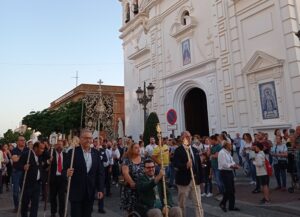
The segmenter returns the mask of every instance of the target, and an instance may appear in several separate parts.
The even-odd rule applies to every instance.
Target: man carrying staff
[[[28,208],[30,203],[30,217],[37,217],[39,202],[39,198],[41,186],[41,177],[42,171],[46,169],[47,165],[47,161],[44,161],[44,158],[40,157],[43,155],[45,148],[45,144],[38,142],[33,143],[33,149],[21,155],[18,165],[19,170],[23,169],[27,174],[24,186],[22,187],[24,188],[23,197],[19,199],[21,199],[21,217],[27,217]],[[28,164],[27,162],[29,153],[30,154]]]
[[[63,217],[64,213],[65,199],[65,193],[67,180],[66,179],[62,174],[64,162],[65,159],[67,154],[63,152],[63,142],[62,140],[58,140],[56,145],[55,143],[55,150],[53,151],[53,155],[51,161],[50,182],[50,193],[51,213],[51,217],[55,217],[58,209],[57,208],[57,198],[58,196],[59,212],[58,210],[59,216],[59,217]]]
[[[144,169],[145,175],[139,178],[137,185],[138,198],[137,203],[137,209],[138,213],[142,216],[153,217],[162,217],[166,213],[165,209],[169,209],[168,214],[169,217],[182,217],[181,209],[179,207],[175,207],[170,193],[169,193],[167,189],[167,196],[168,208],[164,207],[163,204],[164,199],[162,177],[164,176],[165,170],[161,169],[158,175],[155,177],[155,167],[154,163],[150,158],[144,162],[146,167]]]
[[[75,148],[74,152],[71,150],[68,152],[66,162],[67,173],[67,177],[72,177],[71,182],[70,189],[69,200],[71,204],[71,217],[91,217],[95,194],[97,189],[97,195],[100,200],[103,196],[104,184],[104,169],[100,157],[99,153],[96,149],[89,147],[92,142],[92,134],[89,130],[85,129],[81,131],[80,138],[80,146]],[[71,164],[72,154],[74,153],[74,159],[72,168],[70,168]]]
[[[178,195],[179,205],[182,210],[183,216],[186,216],[185,212],[186,202],[187,199],[190,195],[196,210],[195,208],[196,217],[203,217],[203,212],[201,202],[201,198],[199,198],[200,194],[200,184],[203,178],[201,171],[201,163],[199,154],[196,148],[195,148],[190,145],[187,147],[183,144],[175,150],[174,157],[174,165],[176,172],[175,180],[178,188]],[[181,135],[181,140],[183,141],[187,140],[189,144],[191,144],[191,135],[188,131],[184,131]],[[193,176],[192,178],[191,169],[193,170],[194,177]],[[195,187],[193,183],[193,177],[195,181]],[[190,160],[187,152],[189,152]],[[189,149],[186,152],[186,148]]]

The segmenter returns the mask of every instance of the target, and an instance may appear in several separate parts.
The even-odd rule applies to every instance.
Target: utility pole
[[[75,78],[76,80],[76,88],[78,85],[78,79],[79,81],[78,71],[76,71],[76,76],[71,78]]]

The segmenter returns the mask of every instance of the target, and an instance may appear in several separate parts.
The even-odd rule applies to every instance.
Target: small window
[[[129,22],[130,20],[130,5],[131,4],[127,3],[125,9],[125,23]]]
[[[189,17],[190,16],[189,11],[184,11],[182,15],[181,21],[182,25],[185,25],[183,26],[187,25],[187,17]]]
[[[139,13],[139,5],[138,0],[135,0],[133,4],[133,12],[135,15]]]

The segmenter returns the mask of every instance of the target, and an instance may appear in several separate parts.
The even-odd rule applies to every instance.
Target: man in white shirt
[[[113,166],[112,167],[113,184],[119,185],[118,184],[118,179],[120,172],[119,165],[120,159],[121,157],[120,152],[117,146],[117,144],[113,144],[112,149]]]
[[[50,193],[51,213],[51,217],[55,217],[58,210],[58,212],[60,217],[63,217],[65,208],[64,209],[65,203],[65,195],[66,187],[67,183],[65,178],[62,174],[62,172],[64,168],[64,161],[66,158],[67,154],[63,152],[63,142],[62,140],[58,140],[56,145],[55,143],[55,150],[53,151],[53,155],[51,161],[50,183]],[[57,208],[57,199],[58,197],[59,207],[59,211]]]
[[[157,146],[155,142],[155,138],[154,137],[150,137],[150,143],[146,146],[145,151],[145,157],[147,157],[151,158],[153,153],[153,151]]]
[[[225,141],[224,144],[223,149],[219,152],[218,157],[218,167],[220,171],[222,180],[224,185],[224,189],[225,191],[223,195],[223,199],[219,205],[221,209],[225,212],[227,212],[226,204],[228,200],[229,202],[229,210],[232,211],[240,211],[240,209],[236,208],[235,205],[235,193],[234,178],[233,169],[237,169],[241,167],[240,166],[234,162],[234,161],[231,155],[232,145],[230,142]]]
[[[105,172],[105,180],[106,196],[111,196],[110,186],[112,171],[112,167],[114,162],[113,159],[111,145],[112,147],[112,143],[113,142],[109,141],[107,143],[103,145],[103,148],[105,148],[106,156],[107,154],[107,162],[104,162]]]

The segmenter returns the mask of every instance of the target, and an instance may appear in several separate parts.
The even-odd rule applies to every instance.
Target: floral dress
[[[136,189],[131,189],[129,185],[125,185],[122,190],[121,195],[121,204],[120,208],[129,212],[130,212],[136,209],[135,208],[137,198],[137,194]],[[144,175],[144,159],[142,158],[141,162],[138,164],[133,163],[130,159],[126,158],[125,160],[124,158],[123,165],[124,165],[128,166],[129,170],[129,174],[135,183],[137,182],[138,178]]]

